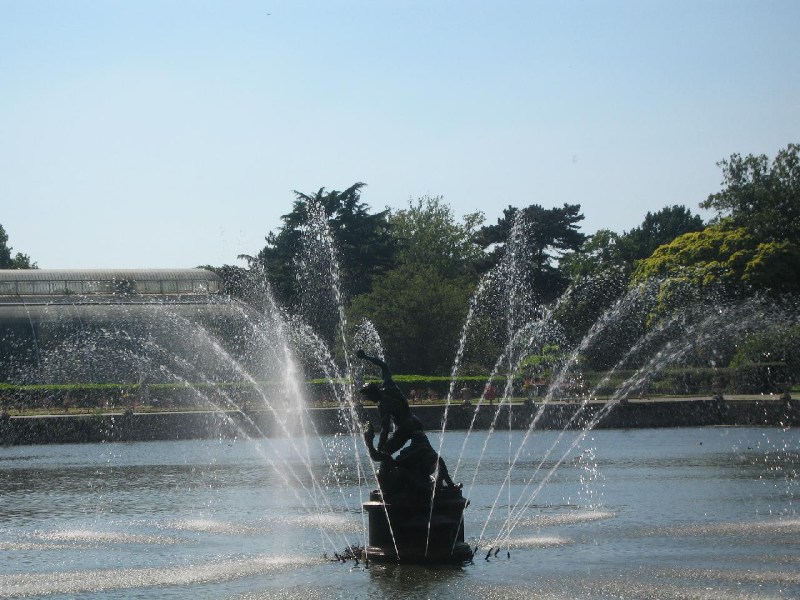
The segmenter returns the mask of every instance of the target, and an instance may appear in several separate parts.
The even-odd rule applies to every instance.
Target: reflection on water
[[[508,437],[490,440],[473,485],[464,491],[472,502],[466,513],[466,538],[486,531],[473,563],[459,567],[379,566],[325,561],[323,554],[365,541],[365,523],[359,507],[365,493],[353,480],[354,466],[343,460],[334,478],[312,443],[313,475],[302,475],[303,464],[286,454],[308,489],[292,491],[263,457],[276,449],[277,441],[201,441],[0,448],[0,598],[70,598],[234,598],[244,600],[280,598],[444,597],[456,594],[482,598],[800,598],[800,517],[797,513],[800,432],[771,429],[707,428],[596,432],[561,466],[520,518],[509,536],[499,536],[509,509],[505,495],[492,507],[508,468]],[[514,503],[555,438],[553,432],[541,432],[513,471],[511,496]],[[484,442],[483,434],[474,433],[467,445],[456,478],[470,483]],[[463,433],[446,433],[443,450],[445,458],[461,451]],[[313,481],[328,481],[327,490],[309,484]],[[343,481],[341,490],[329,483]]]

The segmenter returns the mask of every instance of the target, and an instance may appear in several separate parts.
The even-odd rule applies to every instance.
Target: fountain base
[[[432,512],[430,499],[408,494],[391,494],[384,498],[380,490],[371,491],[369,502],[362,504],[369,516],[369,538],[365,551],[368,559],[377,562],[422,563],[456,563],[472,560],[472,551],[464,541],[463,512],[468,504],[460,489],[444,488],[436,491]]]

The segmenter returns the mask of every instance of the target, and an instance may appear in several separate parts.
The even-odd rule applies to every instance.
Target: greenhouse
[[[171,298],[176,295],[201,296],[220,293],[221,281],[213,272],[203,269],[137,270],[50,270],[30,269],[26,270],[0,270],[0,298],[3,303],[31,304],[52,301],[58,301],[61,296],[87,296],[87,300],[101,296],[118,301],[126,296],[159,295]]]
[[[222,281],[215,273],[202,269],[158,270],[36,270],[0,270],[0,382],[20,384],[41,383],[45,384],[162,381],[230,379],[235,368],[214,354],[221,353],[240,358],[247,350],[247,336],[241,335],[252,315],[248,307],[222,293]]]

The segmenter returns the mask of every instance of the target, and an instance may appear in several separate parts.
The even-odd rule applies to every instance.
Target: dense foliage
[[[800,144],[790,144],[784,149],[780,150],[773,162],[765,155],[741,157],[738,153],[718,163],[723,172],[723,190],[710,196],[701,204],[701,208],[714,209],[717,213],[716,221],[729,220],[733,226],[747,228],[759,242],[775,242],[796,241],[800,235]]]
[[[324,187],[310,195],[296,191],[292,212],[282,216],[283,226],[276,232],[270,232],[266,238],[267,245],[250,261],[250,266],[261,268],[266,274],[279,300],[289,305],[299,303],[303,282],[297,280],[297,261],[303,259],[303,235],[309,224],[309,207],[316,204],[323,208],[334,243],[337,254],[327,260],[335,259],[339,261],[343,288],[353,296],[369,291],[375,278],[383,274],[393,266],[395,261],[395,240],[390,233],[387,220],[388,210],[372,214],[368,205],[361,201],[361,191],[365,184],[357,183],[343,191],[326,191]]]
[[[705,229],[678,236],[673,241],[654,250],[650,256],[637,264],[634,281],[655,277],[664,278],[674,289],[673,280],[705,288],[722,288],[729,296],[742,297],[758,293],[780,298],[797,295],[800,290],[800,185],[800,145],[790,143],[771,163],[765,155],[743,157],[737,154],[717,164],[723,169],[723,189],[707,198],[700,206],[717,211],[714,221]],[[665,302],[669,300],[671,294],[665,292]]]
[[[721,286],[732,296],[748,295],[756,290],[779,295],[800,293],[800,246],[790,241],[759,241],[755,233],[744,227],[733,227],[726,224],[711,226],[702,231],[685,234],[667,244],[656,249],[650,257],[640,262],[634,276],[635,281],[656,277],[685,280],[696,287]]]
[[[404,373],[446,373],[458,342],[458,337],[476,281],[475,265],[482,257],[482,252],[476,241],[478,229],[484,217],[479,213],[468,215],[460,223],[439,197],[420,199],[394,214],[389,221],[397,241],[397,267],[376,282],[371,291],[356,298],[352,308],[356,318],[366,318],[376,324],[388,356],[392,357],[394,368]]]
[[[37,268],[36,263],[31,261],[28,255],[18,252],[13,255],[13,248],[8,245],[9,237],[2,225],[0,225],[0,269],[24,269]]]
[[[343,192],[321,190],[312,195],[297,193],[292,211],[283,217],[283,226],[266,236],[267,244],[250,262],[250,269],[262,271],[281,304],[300,309],[301,315],[335,342],[335,333],[319,324],[320,317],[303,312],[304,300],[313,295],[317,300],[331,284],[325,275],[304,283],[301,262],[305,261],[305,272],[320,272],[329,266],[323,261],[316,265],[303,247],[309,231],[309,206],[322,205],[336,252],[329,259],[339,261],[349,322],[371,321],[380,335],[386,353],[398,373],[445,374],[451,365],[470,300],[478,286],[498,286],[497,280],[486,280],[487,275],[502,268],[503,257],[514,251],[523,269],[504,276],[519,279],[518,289],[525,290],[528,317],[552,305],[562,319],[564,345],[575,344],[614,302],[634,286],[656,279],[663,282],[660,297],[664,306],[687,296],[721,294],[740,299],[758,293],[783,299],[796,297],[800,291],[800,203],[798,144],[790,144],[771,161],[765,156],[733,156],[719,163],[723,173],[722,188],[699,205],[718,213],[709,225],[683,205],[673,205],[645,215],[641,225],[623,233],[603,229],[589,236],[579,230],[584,217],[579,203],[547,208],[536,204],[520,207],[508,206],[495,224],[485,224],[481,212],[457,217],[441,197],[425,197],[410,201],[406,209],[374,212],[360,200],[364,185],[358,182]],[[486,318],[483,345],[502,344],[503,332],[493,331],[490,318]],[[243,273],[219,271],[234,294],[239,296]],[[613,364],[618,357],[608,344],[596,357],[588,357],[598,365]],[[630,337],[640,336],[647,321],[633,323]],[[489,370],[490,363],[468,367]],[[480,329],[482,321],[478,314],[474,327]],[[481,364],[480,355],[468,358]]]
[[[567,275],[558,265],[559,258],[567,253],[579,250],[588,237],[579,231],[579,223],[585,218],[580,212],[580,205],[565,205],[560,208],[546,209],[538,205],[533,205],[520,209],[510,206],[504,210],[503,215],[496,224],[484,227],[480,233],[480,242],[486,252],[486,266],[496,265],[506,250],[506,243],[514,233],[515,226],[527,253],[527,269],[520,275],[528,286],[535,291],[537,301],[543,303],[551,302],[563,293],[569,282]]]

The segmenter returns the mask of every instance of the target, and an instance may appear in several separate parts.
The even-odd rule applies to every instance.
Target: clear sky
[[[640,225],[646,213],[679,203],[699,214],[698,203],[720,188],[718,161],[735,153],[773,155],[790,142],[800,142],[800,8],[798,0],[547,1],[240,1],[138,0],[132,1],[0,0],[0,218],[14,250],[26,253],[43,268],[163,268],[237,264],[237,254],[255,254],[291,207],[294,190],[343,189],[358,181],[367,183],[361,198],[375,210],[406,207],[410,198],[440,194],[458,217],[479,209],[493,224],[506,206],[581,204],[585,234],[604,227],[620,233]]]

